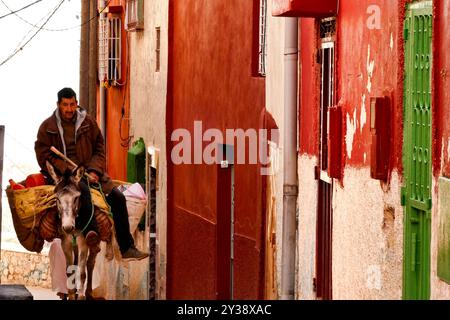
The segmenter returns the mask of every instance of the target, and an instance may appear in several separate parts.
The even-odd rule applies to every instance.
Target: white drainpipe
[[[285,33],[284,66],[285,81],[284,92],[284,148],[283,152],[284,166],[283,207],[282,257],[281,260],[281,300],[291,300],[295,298],[295,274],[296,232],[296,215],[298,191],[297,170],[297,118],[298,84],[298,18],[285,18]]]

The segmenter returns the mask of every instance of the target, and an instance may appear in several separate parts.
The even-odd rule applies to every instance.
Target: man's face
[[[76,111],[77,107],[77,100],[73,97],[71,98],[62,98],[62,99],[58,104],[59,111],[61,116],[64,120],[68,121],[72,120]]]

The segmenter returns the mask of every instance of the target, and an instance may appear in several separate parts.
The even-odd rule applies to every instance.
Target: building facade
[[[110,170],[114,178],[125,179],[127,144],[141,137],[158,158],[156,177],[156,298],[161,299],[276,299],[283,296],[283,262],[287,253],[295,262],[292,290],[296,299],[450,299],[449,201],[450,193],[450,128],[448,102],[449,38],[445,31],[449,26],[450,1],[325,0],[318,3],[301,0],[170,0],[162,1],[111,1],[110,5],[123,7],[109,13],[119,12],[126,21],[122,27],[122,76],[117,85],[106,89],[106,131]],[[297,90],[296,171],[298,194],[295,209],[295,246],[291,252],[283,253],[283,220],[286,191],[286,171],[284,151],[292,141],[287,141],[286,90],[294,84]],[[246,143],[250,141],[249,130],[278,128],[280,133],[270,147],[269,175],[261,175],[262,163],[250,163],[250,151],[246,152],[246,164],[237,163],[240,142],[234,137],[230,142],[216,138],[226,134],[227,129],[243,129]],[[297,22],[298,50],[286,51],[286,42],[293,40],[286,26]],[[295,83],[287,74],[288,55],[299,57]],[[212,146],[225,162],[206,163],[203,151]],[[129,20],[128,12],[135,12],[136,25]],[[129,10],[130,3],[141,10]]]

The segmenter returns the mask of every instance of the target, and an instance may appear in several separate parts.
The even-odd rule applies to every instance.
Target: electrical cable
[[[30,148],[30,147],[25,145],[25,144],[15,137],[7,132],[6,131],[6,136],[7,136],[12,139],[16,141],[23,149],[29,152],[34,155],[35,155],[35,151]]]
[[[32,6],[42,1],[43,0],[38,0],[25,6],[21,8],[16,10],[12,10],[7,7],[10,12],[2,16],[0,16],[0,20],[1,19],[13,14],[15,15],[19,12]]]
[[[111,1],[112,0],[108,0],[107,4],[105,6],[102,10],[98,12],[87,21],[79,25],[74,26],[70,27],[60,28],[58,29],[42,28],[42,30],[52,32],[59,32],[72,30],[78,28],[80,28],[85,25],[90,23],[93,20],[99,17],[99,16],[107,7]],[[16,16],[25,23],[35,28],[39,28],[39,26],[28,21],[22,17],[15,13],[13,14]],[[3,0],[0,0],[2,3],[7,9],[11,11],[11,9],[7,6]]]
[[[127,99],[127,95],[129,87],[127,84],[130,74],[130,62],[129,41],[129,33],[127,33],[126,43],[127,47],[127,69],[125,82],[120,85],[125,86],[123,97],[121,118],[119,121],[119,136],[121,140],[121,146],[127,148],[129,148],[131,140],[132,140],[134,136],[129,134],[129,132],[128,133],[128,137],[123,139],[122,134],[122,124],[125,119],[125,108]],[[128,123],[130,118],[128,116]],[[130,129],[128,126],[128,132]]]
[[[58,4],[50,15],[47,19],[42,25],[23,45],[18,48],[7,58],[0,63],[0,67],[2,66],[10,60],[21,51],[23,50],[25,46],[29,44],[32,40],[42,29],[48,22],[53,16],[65,1],[66,0],[61,0],[59,4]]]

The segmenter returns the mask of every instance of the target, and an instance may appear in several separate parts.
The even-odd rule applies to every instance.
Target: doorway
[[[319,139],[320,143],[319,160],[319,177],[317,227],[316,240],[316,295],[318,299],[328,300],[332,300],[332,199],[333,181],[328,172],[328,138],[329,132],[328,109],[334,105],[335,99],[335,38],[336,22],[335,18],[327,18],[320,21],[320,36],[321,40],[318,58],[321,70],[320,75],[320,120]]]

